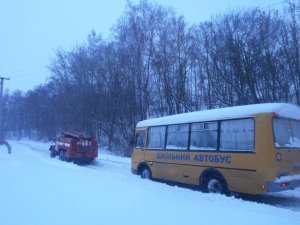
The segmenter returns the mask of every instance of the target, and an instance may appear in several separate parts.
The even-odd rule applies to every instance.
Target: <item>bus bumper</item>
[[[290,177],[281,178],[275,181],[271,182],[267,182],[267,192],[278,192],[288,190],[293,190],[298,187],[300,187],[300,176],[294,176],[294,178]]]

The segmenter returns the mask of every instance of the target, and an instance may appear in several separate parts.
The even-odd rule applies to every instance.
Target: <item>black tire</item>
[[[225,181],[219,178],[214,177],[210,177],[209,179],[208,177],[206,188],[207,192],[212,193],[222,194],[226,194],[228,193],[228,189],[226,184]]]
[[[94,162],[94,158],[92,158],[88,159],[88,162],[86,163],[91,164]]]
[[[50,151],[50,157],[53,158],[55,157],[55,153],[51,150]]]
[[[59,158],[61,161],[65,161],[66,159],[65,152],[61,150],[60,152],[59,150]]]
[[[151,170],[147,167],[143,167],[141,171],[141,178],[143,179],[147,179],[151,180],[152,179],[152,175]]]

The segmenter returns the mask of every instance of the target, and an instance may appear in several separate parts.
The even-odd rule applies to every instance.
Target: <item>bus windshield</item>
[[[300,121],[284,118],[273,118],[273,126],[275,146],[279,148],[300,148]]]

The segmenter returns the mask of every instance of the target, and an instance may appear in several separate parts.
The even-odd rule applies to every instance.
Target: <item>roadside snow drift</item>
[[[93,165],[81,166],[70,163],[62,162],[57,159],[51,159],[48,154],[49,144],[27,141],[11,141],[12,149],[12,154],[8,154],[5,146],[0,146],[0,225],[7,225],[107,225],[111,224],[120,225],[135,224],[152,225],[157,224],[187,225],[198,224],[212,225],[259,224],[281,224],[296,225],[300,223],[300,190],[264,196],[248,200],[239,199],[212,194],[206,194],[198,191],[141,179],[137,176],[130,173],[130,159],[110,156],[100,153],[99,158]],[[267,204],[257,203],[266,202]]]

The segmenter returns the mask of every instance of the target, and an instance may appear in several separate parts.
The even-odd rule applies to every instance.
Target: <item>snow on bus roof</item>
[[[162,117],[149,119],[138,122],[137,127],[153,126],[162,125],[175,124],[196,122],[201,121],[210,121],[223,119],[238,118],[244,117],[251,116],[262,113],[277,113],[278,116],[296,119],[300,117],[300,107],[292,104],[284,103],[264,103],[262,104],[256,104],[240,106],[231,107],[199,111],[195,112],[185,113]]]

